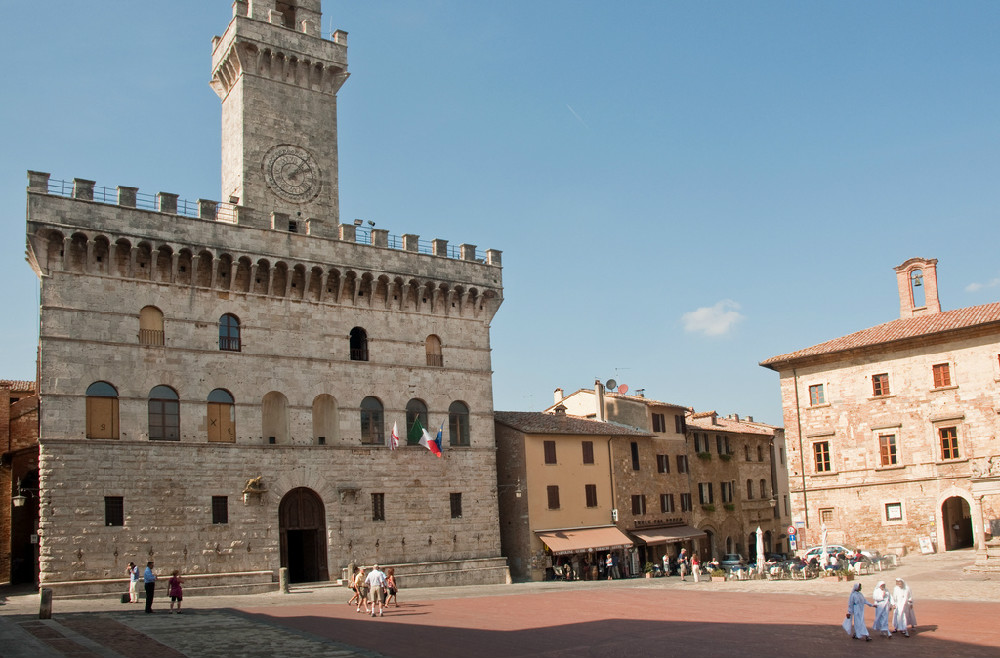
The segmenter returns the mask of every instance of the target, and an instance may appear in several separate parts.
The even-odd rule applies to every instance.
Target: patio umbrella
[[[824,522],[821,526],[821,566],[825,567],[827,563],[827,528]]]
[[[756,567],[759,575],[763,574],[765,558],[764,553],[763,532],[760,526],[756,530],[756,553],[757,557],[756,562]]]

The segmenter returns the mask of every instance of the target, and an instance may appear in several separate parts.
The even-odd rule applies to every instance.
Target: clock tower
[[[213,38],[212,86],[222,101],[222,199],[264,215],[289,217],[289,226],[273,226],[321,234],[334,234],[339,223],[338,159],[337,150],[337,93],[347,78],[347,33],[337,30],[329,41],[321,37],[321,0],[236,0],[233,4],[233,18],[223,36]]]

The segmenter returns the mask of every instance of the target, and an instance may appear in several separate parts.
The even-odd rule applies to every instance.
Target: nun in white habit
[[[865,606],[875,607],[872,604],[868,603],[861,591],[861,583],[856,583],[849,598],[846,618],[843,625],[845,629],[853,638],[860,639],[863,637],[866,641],[872,641],[865,623]]]
[[[896,578],[896,583],[892,595],[893,621],[893,627],[895,631],[902,632],[904,636],[909,637],[908,627],[916,627],[916,621],[913,606],[913,596],[911,591],[902,578]]]
[[[884,581],[879,581],[871,596],[875,607],[875,617],[873,625],[873,630],[890,639],[892,636],[889,627],[889,616],[892,599],[887,589]]]

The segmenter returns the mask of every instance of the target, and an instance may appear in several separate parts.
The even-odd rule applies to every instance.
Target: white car
[[[856,549],[847,545],[837,544],[827,544],[826,549],[827,555],[834,556],[842,552],[849,556],[853,555]],[[815,556],[818,560],[823,550],[823,546],[816,546],[807,550],[803,556],[806,562]],[[878,552],[869,551],[862,549],[861,552],[866,558],[873,561],[877,560],[881,557]]]

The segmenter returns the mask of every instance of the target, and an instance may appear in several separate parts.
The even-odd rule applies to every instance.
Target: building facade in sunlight
[[[397,237],[385,229],[338,221],[337,94],[348,77],[346,32],[320,37],[320,0],[236,0],[226,32],[213,39],[211,85],[222,101],[222,199],[185,202],[172,193],[147,194],[131,187],[102,188],[83,178],[65,184],[42,172],[28,172],[27,257],[41,281],[40,381],[40,582],[60,594],[121,591],[126,563],[154,560],[161,573],[179,568],[191,588],[255,591],[272,589],[283,566],[293,582],[336,580],[351,563],[393,565],[407,585],[505,582],[508,574],[500,550],[495,484],[490,323],[502,300],[500,252],[407,234]],[[442,443],[440,458],[408,436],[417,421]]]
[[[1000,562],[1000,547],[987,542],[1000,528],[1000,358],[1000,302],[943,312],[937,294],[937,260],[913,258],[895,268],[900,304],[899,319],[764,361],[760,364],[779,373],[789,453],[789,475],[796,522],[805,526],[816,545],[823,525],[827,527],[831,540],[892,552],[977,547],[979,564]]]

